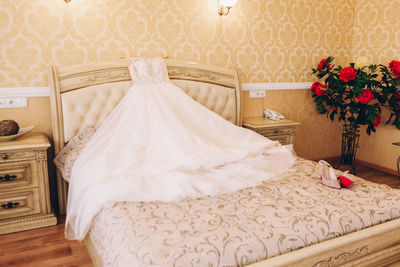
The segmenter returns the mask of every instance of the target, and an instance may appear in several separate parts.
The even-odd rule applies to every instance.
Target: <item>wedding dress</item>
[[[133,84],[126,95],[92,137],[84,148],[73,166],[69,188],[66,225],[66,236],[70,239],[83,239],[88,231],[92,219],[104,206],[123,201],[177,201],[187,197],[193,198],[230,192],[259,184],[263,181],[273,178],[290,168],[295,160],[291,146],[282,146],[251,131],[234,125],[192,99],[179,88],[170,82],[165,63],[161,58],[154,59],[132,59],[130,68]]]

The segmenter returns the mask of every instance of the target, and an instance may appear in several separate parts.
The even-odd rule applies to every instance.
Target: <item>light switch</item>
[[[8,97],[6,98],[0,98],[0,108],[23,108],[27,107],[27,98],[25,97]]]
[[[265,91],[259,90],[255,90],[253,91],[249,91],[249,94],[250,98],[262,98],[266,97],[266,91],[264,90]]]

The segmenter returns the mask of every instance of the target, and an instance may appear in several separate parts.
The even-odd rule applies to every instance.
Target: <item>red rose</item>
[[[340,71],[340,79],[345,82],[347,82],[355,79],[357,74],[353,67],[349,66],[344,68]]]
[[[318,65],[318,68],[321,72],[325,67],[329,70],[331,68],[331,64],[328,64],[326,63],[327,59],[322,59]]]
[[[368,104],[374,97],[374,96],[371,91],[372,90],[367,89],[363,89],[362,91],[357,97],[360,103]]]
[[[311,89],[314,93],[315,91],[317,86],[321,84],[322,83],[316,82],[314,82],[311,87]]]
[[[327,89],[328,85],[320,84],[316,87],[315,92],[317,96],[321,96],[324,95]]]
[[[400,61],[397,61],[393,60],[389,63],[389,67],[393,73],[393,76],[397,78],[400,77]]]
[[[335,111],[338,109],[335,107],[333,107],[332,110]]]
[[[375,118],[375,122],[373,124],[374,127],[377,127],[381,122],[381,116],[379,115]]]
[[[400,99],[400,91],[398,91],[395,93],[395,97],[398,99]]]

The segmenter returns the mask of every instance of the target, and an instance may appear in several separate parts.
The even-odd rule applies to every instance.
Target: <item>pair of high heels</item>
[[[332,167],[329,163],[323,160],[320,160],[319,162],[321,178],[323,184],[329,187],[339,189],[343,187],[343,188],[347,188],[351,186],[354,182],[350,177],[348,171],[345,171],[339,178],[336,176]]]

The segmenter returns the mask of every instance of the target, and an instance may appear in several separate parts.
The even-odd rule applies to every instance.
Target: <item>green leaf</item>
[[[319,114],[323,114],[327,112],[327,111],[324,105],[322,104],[318,104],[317,107],[317,111]]]
[[[336,112],[331,112],[330,115],[330,120],[333,121],[334,121],[335,113]]]
[[[354,95],[359,95],[361,93],[362,89],[362,87],[358,85],[354,85],[353,89]]]
[[[371,135],[371,128],[369,125],[366,130],[367,134],[370,135]]]
[[[392,119],[394,115],[395,114],[391,113],[389,118],[386,122],[385,125],[389,124]]]

